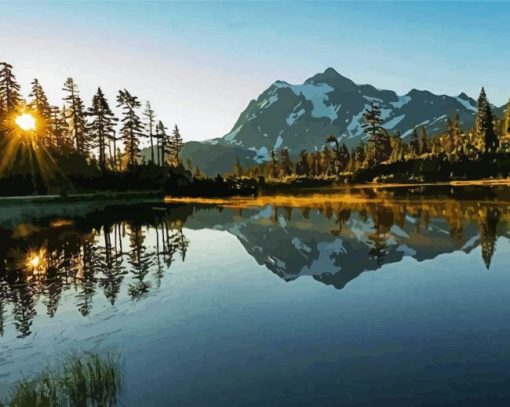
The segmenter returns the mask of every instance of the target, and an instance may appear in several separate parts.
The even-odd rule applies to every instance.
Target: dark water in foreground
[[[121,356],[126,388],[121,397],[125,406],[203,405],[453,405],[510,405],[510,199],[479,199],[468,194],[460,198],[416,197],[404,200],[386,196],[363,200],[329,202],[326,198],[297,207],[268,204],[250,208],[220,208],[209,206],[148,204],[125,207],[111,207],[84,214],[67,216],[18,211],[14,217],[3,216],[0,231],[0,393],[3,397],[18,378],[36,374],[49,362],[57,361],[70,351],[118,352]]]

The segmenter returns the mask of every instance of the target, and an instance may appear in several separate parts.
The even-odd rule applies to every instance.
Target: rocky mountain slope
[[[252,100],[234,125],[232,131],[222,138],[220,142],[258,151],[262,159],[266,154],[266,149],[286,147],[294,153],[302,149],[313,150],[322,148],[326,135],[333,134],[351,147],[357,144],[364,136],[361,125],[363,121],[362,114],[373,100],[380,105],[385,128],[391,132],[399,131],[403,137],[408,136],[416,125],[424,126],[431,135],[445,130],[447,117],[459,112],[461,120],[465,125],[471,125],[476,111],[476,101],[462,93],[458,96],[436,95],[430,92],[413,89],[405,95],[398,95],[390,90],[381,90],[369,85],[358,85],[341,75],[332,68],[328,68],[325,72],[313,76],[300,85],[292,85],[282,81],[276,81],[255,100]]]

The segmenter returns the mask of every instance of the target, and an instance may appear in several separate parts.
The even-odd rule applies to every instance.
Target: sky
[[[399,1],[259,2],[240,1],[188,2],[106,1],[27,2],[19,0],[14,2],[0,1],[0,61],[11,62],[24,93],[28,95],[31,79],[38,77],[53,104],[62,105],[62,85],[67,77],[74,77],[88,106],[99,85],[114,106],[117,90],[126,88],[143,101],[149,100],[159,119],[169,127],[177,123],[185,140],[205,140],[227,134],[245,107],[276,80],[299,83],[330,66],[357,83],[366,83],[403,94],[414,88],[441,94],[458,95],[462,91],[475,98],[483,85],[491,102],[500,106],[510,98],[510,27],[510,2],[444,2]]]

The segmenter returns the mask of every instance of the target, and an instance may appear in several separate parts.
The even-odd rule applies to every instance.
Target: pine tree
[[[268,163],[268,167],[267,172],[270,178],[276,179],[278,175],[278,163],[276,159],[276,153],[274,149],[271,149],[270,155],[271,159]]]
[[[300,153],[298,162],[296,165],[296,173],[299,177],[301,175],[308,176],[310,171],[308,157],[309,159],[308,154],[306,150],[302,150]]]
[[[68,78],[64,84],[63,91],[68,94],[63,99],[67,104],[65,113],[70,129],[70,131],[77,153],[86,156],[88,153],[88,145],[86,137],[86,127],[84,103],[80,97],[78,87],[72,78]]]
[[[37,78],[31,82],[32,90],[29,96],[32,99],[29,105],[33,110],[37,112],[38,124],[38,131],[41,127],[40,134],[46,147],[53,147],[55,144],[54,136],[51,130],[50,121],[52,111],[46,95]]]
[[[292,163],[290,159],[289,153],[287,148],[283,148],[280,152],[279,157],[279,177],[282,178],[286,176],[288,176],[292,174]]]
[[[420,155],[424,155],[429,153],[430,151],[429,141],[425,127],[421,126],[423,127],[420,127],[420,130],[418,138],[418,151]]]
[[[156,126],[156,136],[158,143],[158,164],[161,166],[165,166],[166,162],[166,156],[169,152],[169,137],[166,132],[167,128],[160,120]]]
[[[483,86],[478,101],[478,110],[476,118],[476,131],[479,137],[483,138],[483,152],[494,152],[499,148],[499,140],[494,129],[494,119],[491,107],[486,95]]]
[[[87,125],[88,131],[94,147],[98,149],[98,160],[99,166],[102,171],[106,171],[106,148],[112,136],[115,137],[115,125],[116,119],[107,102],[100,87],[97,92],[93,97],[92,104],[87,113],[93,120]]]
[[[170,139],[170,150],[173,156],[174,162],[175,160],[176,165],[180,165],[180,153],[183,147],[184,143],[177,125],[175,125]]]
[[[505,115],[503,120],[502,135],[501,134],[502,140],[501,139],[503,145],[503,139],[508,147],[510,136],[510,101],[509,101],[506,106]]]
[[[149,101],[147,101],[145,105],[145,109],[143,113],[143,114],[146,119],[146,127],[148,131],[148,135],[150,139],[151,157],[151,163],[155,164],[154,155],[154,141],[153,143],[154,136],[153,132],[155,124],[155,120],[156,116],[154,110],[152,109]]]
[[[50,125],[51,133],[54,139],[55,147],[59,153],[67,154],[71,152],[72,148],[72,141],[69,137],[69,128],[67,122],[65,118],[65,107],[61,110],[56,106],[51,106]]]
[[[137,97],[132,95],[125,89],[120,91],[117,97],[118,107],[122,107],[123,113],[121,132],[124,143],[125,153],[128,159],[128,166],[136,166],[138,163],[138,159],[140,154],[140,150],[139,146],[140,142],[140,137],[143,137],[143,125],[140,118],[137,113],[137,109],[139,109],[141,105]]]
[[[22,101],[20,93],[20,86],[16,80],[16,78],[12,71],[13,69],[12,65],[5,62],[0,62],[0,111],[4,116],[14,112],[19,106]]]
[[[489,153],[496,152],[499,147],[499,140],[494,130],[493,117],[492,110],[489,104],[487,103],[484,108],[485,111],[484,116],[485,121],[482,122],[482,128],[484,132],[483,134],[484,140],[484,152]]]
[[[355,148],[353,153],[354,169],[358,169],[362,167],[365,160],[365,149],[366,147],[362,140]]]
[[[342,143],[339,148],[339,154],[338,158],[340,166],[340,171],[345,171],[347,168],[351,158],[350,154],[348,149],[344,143]]]
[[[382,125],[384,121],[380,118],[381,114],[381,109],[376,103],[372,102],[370,109],[366,109],[363,116],[365,122],[362,126],[365,133],[370,135],[369,143],[372,151],[368,158],[370,162],[369,165],[377,165],[389,158],[391,154],[391,146],[388,134]]]
[[[475,121],[475,130],[479,136],[483,137],[485,133],[484,123],[486,123],[486,107],[489,103],[485,92],[484,87],[482,87],[477,103],[477,113]]]
[[[415,127],[412,132],[410,138],[409,144],[411,157],[413,158],[413,159],[418,157],[419,155],[419,141],[418,137],[417,128]]]

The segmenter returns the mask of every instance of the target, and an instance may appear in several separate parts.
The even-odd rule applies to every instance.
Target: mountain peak
[[[351,80],[343,76],[339,73],[332,67],[328,67],[324,72],[317,74],[305,81],[305,84],[319,84],[323,83],[331,85],[334,88],[347,90],[357,88],[357,85]]]

